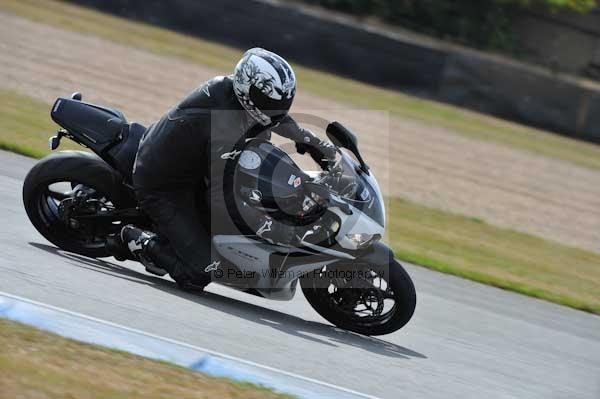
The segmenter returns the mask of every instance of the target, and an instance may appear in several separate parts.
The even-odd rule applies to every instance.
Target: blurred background
[[[71,334],[20,312],[5,292],[82,314],[380,397],[469,398],[599,398],[600,386],[600,87],[600,12],[594,0],[0,0],[0,165],[0,314],[75,338],[110,345],[123,343],[117,334],[99,342],[100,329],[74,318]],[[122,110],[129,121],[150,125],[208,78],[230,74],[245,49],[262,46],[291,60],[298,79],[298,93],[291,113],[323,138],[323,120],[338,120],[356,133],[363,156],[376,175],[387,199],[387,232],[384,238],[415,281],[418,300],[415,316],[401,331],[378,338],[351,333],[329,325],[313,311],[299,291],[291,302],[270,301],[213,284],[201,296],[180,291],[169,279],[148,275],[138,263],[81,257],[49,246],[27,221],[21,198],[23,179],[36,160],[49,154],[48,139],[59,128],[48,116],[55,99],[79,91],[85,101]],[[181,397],[279,398],[283,396],[255,386],[217,379],[159,362],[72,341],[0,318],[0,397],[25,398],[106,397],[148,398]],[[201,371],[214,366],[212,357],[181,364]],[[164,342],[146,351],[138,336],[132,345],[146,355],[164,347]],[[84,149],[64,139],[59,149]],[[517,295],[464,279],[523,294]],[[190,346],[177,349],[190,357]],[[57,315],[42,307],[50,319]]]
[[[299,93],[293,111],[316,110],[325,117],[338,118],[357,132],[367,160],[379,168],[389,202],[389,241],[401,260],[600,314],[600,146],[600,36],[600,12],[595,0],[486,0],[482,1],[336,0],[279,1],[107,0],[0,0],[0,147],[35,157],[46,155],[46,139],[56,128],[47,116],[53,99],[81,90],[85,100],[121,109],[131,122],[152,123],[200,83],[216,75],[229,74],[245,49],[261,45],[292,61],[299,80]],[[352,110],[377,110],[373,115]]]
[[[429,0],[424,1],[388,0],[328,0],[266,1],[204,1],[78,0],[72,2],[90,6],[115,14],[242,48],[258,45],[280,52],[300,64],[376,85],[451,103],[508,119],[593,141],[600,141],[600,117],[592,111],[600,106],[596,79],[600,79],[600,13],[596,0],[495,0],[473,1]]]

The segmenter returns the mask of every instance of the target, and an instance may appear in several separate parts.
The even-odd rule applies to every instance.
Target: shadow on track
[[[340,329],[330,325],[311,321],[307,321],[301,318],[217,294],[208,292],[198,295],[181,291],[172,281],[138,272],[118,264],[87,257],[64,251],[52,246],[38,243],[28,242],[33,247],[64,258],[69,264],[96,272],[106,274],[140,284],[144,284],[182,298],[243,319],[253,323],[257,323],[300,338],[320,344],[332,347],[338,347],[342,345],[348,345],[377,354],[395,358],[405,359],[416,358],[427,359],[425,355],[401,346],[377,338],[365,336]]]

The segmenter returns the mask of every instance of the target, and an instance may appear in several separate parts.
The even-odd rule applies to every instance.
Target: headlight
[[[378,234],[374,234],[359,233],[355,234],[347,234],[346,237],[356,245],[358,249],[361,249],[380,239],[382,237]]]

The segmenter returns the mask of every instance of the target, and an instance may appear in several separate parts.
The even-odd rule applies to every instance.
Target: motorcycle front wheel
[[[307,275],[301,278],[301,287],[306,298],[315,311],[331,323],[343,329],[366,335],[382,335],[391,333],[400,329],[412,318],[416,305],[416,294],[414,285],[409,275],[398,261],[392,260],[388,266],[374,265],[336,264]]]

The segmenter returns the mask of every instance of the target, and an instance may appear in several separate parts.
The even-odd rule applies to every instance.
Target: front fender
[[[372,265],[379,265],[386,266],[390,264],[394,258],[394,254],[391,248],[385,244],[379,241],[374,244],[363,254],[355,259],[355,262],[361,262],[368,263]]]

